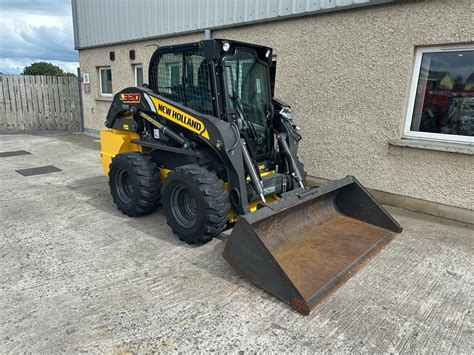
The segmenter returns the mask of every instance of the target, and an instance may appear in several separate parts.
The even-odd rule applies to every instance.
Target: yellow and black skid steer
[[[180,239],[189,243],[204,243],[228,228],[233,228],[224,248],[223,256],[239,273],[258,286],[289,304],[300,313],[307,314],[322,300],[352,275],[399,232],[402,228],[370,195],[354,177],[348,176],[319,187],[308,188],[304,167],[297,154],[301,134],[293,119],[290,106],[273,96],[275,68],[272,63],[272,48],[229,40],[212,39],[194,43],[161,47],[156,50],[149,63],[148,84],[123,89],[115,95],[105,122],[106,129],[101,131],[101,155],[104,172],[108,177],[113,200],[120,211],[131,217],[150,213],[161,203],[169,226]]]

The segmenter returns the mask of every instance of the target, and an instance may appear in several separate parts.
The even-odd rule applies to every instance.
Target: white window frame
[[[172,68],[178,68],[178,70],[183,71],[181,70],[182,66],[182,63],[175,62],[173,63],[168,63],[166,64],[168,68],[168,74],[169,82],[169,86],[171,86],[171,80],[172,72]],[[182,78],[180,81],[182,82]]]
[[[104,97],[113,97],[113,86],[112,89],[112,93],[104,93],[102,90],[102,76],[101,72],[105,70],[112,70],[111,67],[99,67],[99,85],[100,95]]]
[[[415,59],[412,76],[409,95],[408,106],[406,114],[403,134],[403,138],[412,139],[419,139],[436,141],[457,143],[466,144],[470,144],[474,143],[474,137],[448,134],[424,132],[410,131],[411,127],[415,105],[415,101],[419,77],[421,70],[421,65],[423,54],[462,51],[470,51],[474,50],[474,45],[455,45],[457,46],[420,47],[416,49],[415,55]]]
[[[138,80],[137,69],[141,68],[142,70],[143,83],[144,81],[145,83],[144,79],[143,66],[142,64],[135,64],[134,67],[134,71],[135,81],[134,79],[135,86],[138,86]]]

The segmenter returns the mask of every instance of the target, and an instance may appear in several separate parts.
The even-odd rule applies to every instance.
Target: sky
[[[54,64],[69,72],[75,73],[78,66],[78,53],[74,48],[71,0],[0,0],[0,72],[8,74],[20,74],[25,66],[37,61],[46,61]]]

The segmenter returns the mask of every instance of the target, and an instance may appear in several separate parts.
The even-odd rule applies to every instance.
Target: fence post
[[[82,80],[80,67],[78,67],[77,70],[77,84],[79,96],[79,132],[84,132],[84,122],[83,103],[82,89],[81,84]]]

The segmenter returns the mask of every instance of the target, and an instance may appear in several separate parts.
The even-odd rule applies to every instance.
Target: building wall
[[[407,108],[408,94],[416,46],[427,46],[474,42],[474,0],[459,0],[453,1],[428,0],[424,1],[402,1],[396,4],[293,19],[212,31],[213,37],[234,39],[273,46],[278,58],[276,96],[292,105],[296,121],[301,126],[304,138],[301,144],[300,155],[310,175],[331,179],[354,174],[366,187],[438,203],[474,210],[474,157],[470,155],[391,146],[388,140],[401,138]],[[95,73],[97,64],[109,64],[108,52],[115,49],[117,58],[112,64],[114,91],[133,83],[133,75],[128,55],[128,49],[136,48],[138,61],[143,62],[146,73],[146,63],[153,51],[153,47],[144,47],[152,41],[95,49],[81,50],[80,55],[82,72]],[[85,127],[92,129],[101,129],[110,102],[95,101],[97,79],[92,84],[92,94],[85,96]],[[197,40],[203,36],[198,34],[155,40],[161,45]]]
[[[162,46],[180,43],[195,42],[203,39],[203,33],[195,33],[190,34],[147,41],[137,42],[90,49],[84,49],[79,51],[81,73],[90,73],[90,94],[83,92],[84,120],[84,125],[85,129],[97,131],[104,128],[105,119],[109,108],[112,101],[112,97],[101,97],[99,83],[99,67],[110,67],[112,70],[112,86],[114,93],[126,87],[135,85],[134,65],[142,63],[143,67],[144,82],[148,82],[148,63],[158,44]],[[136,53],[135,60],[129,60],[129,50],[134,49]],[[111,61],[109,58],[109,51],[115,51],[115,60]]]

